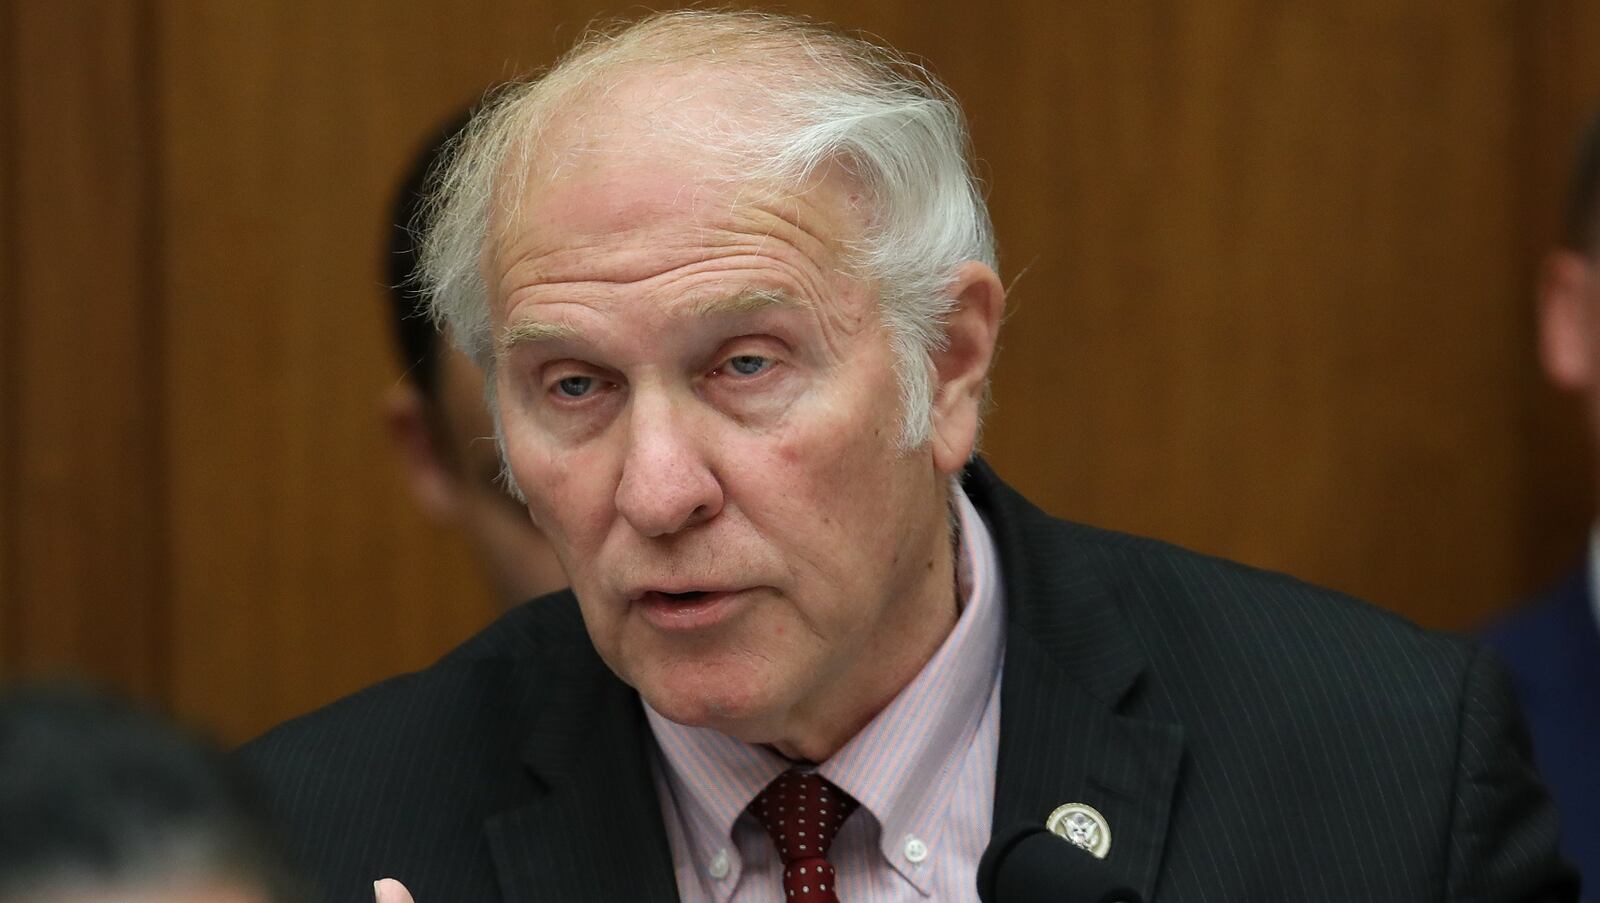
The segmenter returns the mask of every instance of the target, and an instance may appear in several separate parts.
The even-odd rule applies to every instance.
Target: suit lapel
[[[1102,702],[1063,677],[1053,657],[1025,636],[1008,642],[1001,707],[1001,737],[995,794],[995,831],[1019,824],[1042,825],[1057,805],[1084,802],[1105,815],[1113,840],[1106,859],[1148,899],[1152,896],[1167,833],[1169,814],[1183,747],[1181,727],[1117,715]]]
[[[522,746],[522,760],[544,792],[531,802],[490,817],[484,827],[505,900],[510,903],[545,901],[677,901],[675,877],[653,778],[652,762],[655,746],[635,693],[605,668],[584,637],[581,642],[548,651],[543,664],[549,676],[540,682],[543,705],[533,716]]]
[[[1001,735],[995,793],[994,829],[998,831],[1017,824],[1042,825],[1058,805],[1084,802],[1104,814],[1113,837],[1107,860],[1148,899],[1153,896],[1183,751],[1182,727],[1132,716],[1146,670],[1140,645],[1125,621],[1111,587],[1096,569],[1090,549],[1071,543],[1070,528],[1045,516],[1003,485],[980,461],[969,476],[966,488],[989,519],[1004,569],[1008,625],[1001,699]]]

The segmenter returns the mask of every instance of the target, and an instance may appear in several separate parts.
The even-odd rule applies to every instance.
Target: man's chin
[[[691,686],[662,687],[641,687],[641,694],[648,705],[660,715],[676,723],[690,727],[710,729],[750,743],[764,742],[763,729],[776,723],[772,701],[755,690],[755,681],[713,687]]]

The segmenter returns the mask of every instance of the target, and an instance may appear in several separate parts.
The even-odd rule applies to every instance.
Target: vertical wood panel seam
[[[1549,132],[1540,126],[1545,118],[1541,64],[1548,29],[1547,4],[1511,3],[1515,18],[1514,60],[1512,66],[1512,87],[1507,100],[1515,106],[1510,118],[1517,126],[1517,136],[1510,154],[1516,170],[1511,177],[1515,193],[1514,213],[1519,229],[1517,272],[1525,285],[1532,285],[1535,267],[1529,263],[1538,255],[1535,236],[1546,234],[1537,220],[1543,215],[1538,200],[1540,145]],[[1525,587],[1534,568],[1535,544],[1543,539],[1536,530],[1527,529],[1534,506],[1535,481],[1532,443],[1536,442],[1532,408],[1538,387],[1528,385],[1525,377],[1516,396],[1520,401],[1521,445],[1512,535],[1518,537],[1516,580]]]
[[[14,70],[17,54],[12,0],[0,0],[0,83],[0,139],[11,145],[0,157],[0,267],[0,439],[13,449],[18,428],[17,404],[20,369],[16,344],[17,291],[20,283],[17,272],[21,257],[14,250],[21,218],[17,211],[17,148],[18,120]],[[15,453],[6,455],[0,471],[0,677],[12,676],[21,652],[18,645],[20,618],[16,576],[21,533],[16,518],[18,503]]]
[[[159,13],[156,0],[143,0],[139,7],[136,41],[143,173],[140,201],[144,229],[139,239],[142,258],[149,263],[141,283],[141,346],[147,349],[145,373],[145,408],[148,446],[153,462],[146,486],[152,533],[148,651],[154,692],[164,708],[173,709],[175,700],[173,653],[174,607],[171,596],[171,568],[170,491],[167,425],[167,274],[165,195],[165,120],[162,103]]]

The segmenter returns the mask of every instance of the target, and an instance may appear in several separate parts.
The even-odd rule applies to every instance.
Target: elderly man
[[[1471,647],[1290,579],[1049,518],[1005,486],[973,453],[1004,302],[987,214],[967,162],[964,120],[949,94],[889,51],[792,20],[746,13],[673,13],[586,41],[544,78],[511,91],[481,114],[445,178],[425,257],[440,319],[488,372],[505,465],[573,582],[571,591],[517,610],[428,670],[392,681],[270,733],[246,751],[277,787],[277,809],[299,837],[305,867],[339,900],[371,898],[373,878],[397,877],[421,900],[971,900],[977,862],[996,828],[1048,823],[1148,900],[1572,900],[1571,878],[1556,858],[1553,813],[1530,767],[1503,676]]]

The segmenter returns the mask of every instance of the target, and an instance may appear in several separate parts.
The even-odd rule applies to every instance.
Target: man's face
[[[524,215],[490,250],[488,267],[497,333],[509,338],[497,371],[499,405],[511,471],[568,572],[594,645],[611,668],[667,718],[782,747],[805,724],[887,700],[918,667],[955,619],[944,482],[929,451],[900,452],[901,410],[894,360],[871,287],[843,273],[839,244],[859,233],[861,214],[850,181],[834,173],[798,195],[766,200],[750,189],[712,183],[692,163],[634,147],[626,155],[592,151],[567,162],[557,180],[530,188]]]

